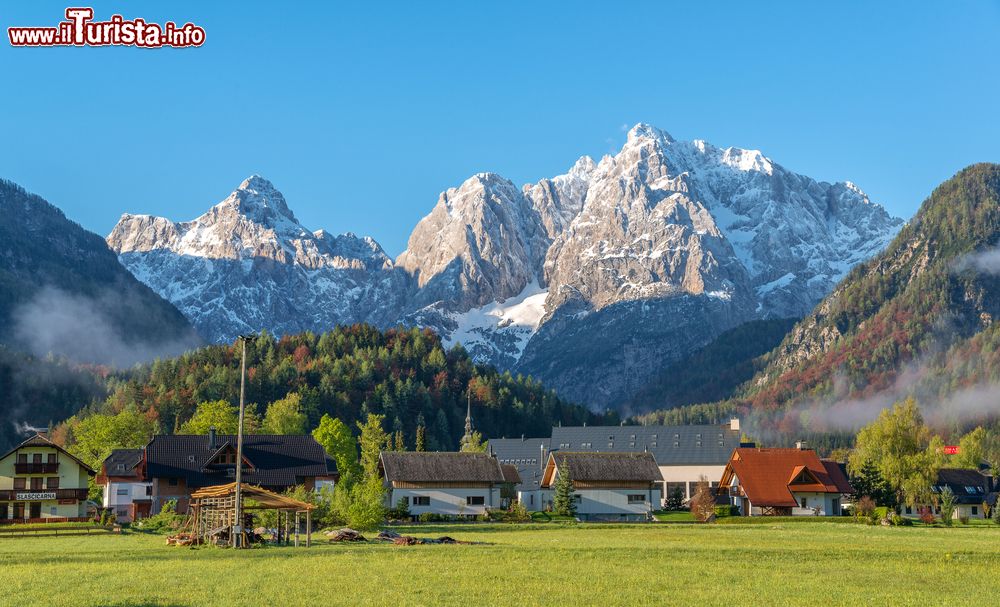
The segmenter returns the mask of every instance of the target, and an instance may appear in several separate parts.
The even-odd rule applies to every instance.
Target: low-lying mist
[[[135,309],[142,304],[110,290],[95,296],[70,293],[55,287],[48,286],[41,289],[26,303],[15,308],[11,316],[13,342],[17,348],[36,356],[57,355],[75,362],[104,365],[122,368],[164,357],[176,356],[198,345],[199,341],[194,334],[168,338],[143,333],[131,332],[117,319],[126,315],[115,313],[126,309],[137,315],[143,314],[143,309]]]

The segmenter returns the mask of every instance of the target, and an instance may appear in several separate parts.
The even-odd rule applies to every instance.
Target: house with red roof
[[[723,473],[718,492],[741,510],[741,514],[748,516],[795,516],[800,515],[841,516],[843,498],[853,492],[844,471],[837,462],[820,459],[815,451],[801,444],[796,448],[735,448]]]

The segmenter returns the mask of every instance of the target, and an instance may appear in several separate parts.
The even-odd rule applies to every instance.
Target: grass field
[[[520,526],[452,525],[414,527],[404,532],[427,537],[446,535],[483,544],[410,546],[330,544],[324,540],[309,548],[267,548],[235,552],[223,548],[167,548],[162,536],[135,534],[96,537],[0,538],[0,605],[29,605],[282,605],[482,605],[773,605],[813,603],[828,605],[941,605],[995,597],[1000,579],[1000,527],[894,528],[815,523],[780,523],[745,525],[574,525],[552,524]]]

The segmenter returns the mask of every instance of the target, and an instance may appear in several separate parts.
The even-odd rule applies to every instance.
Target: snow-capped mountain
[[[277,333],[292,333],[352,322],[389,323],[398,316],[400,302],[407,291],[405,274],[393,271],[393,262],[373,239],[347,234],[332,236],[322,230],[311,232],[299,223],[281,195],[268,180],[253,175],[221,202],[193,221],[176,223],[162,217],[124,214],[106,240],[132,274],[180,309],[206,339],[225,342],[242,333],[265,329]]]
[[[584,156],[565,174],[519,188],[498,174],[481,173],[442,193],[430,214],[416,225],[405,251],[393,262],[374,241],[349,235],[334,237],[302,228],[272,184],[255,176],[200,218],[183,224],[146,216],[125,215],[107,240],[133,274],[172,302],[210,339],[226,340],[243,331],[264,328],[278,332],[325,329],[336,323],[365,321],[384,326],[398,322],[432,327],[449,343],[460,342],[479,360],[537,376],[567,397],[594,406],[609,406],[642,386],[656,371],[727,329],[753,318],[802,316],[814,306],[852,266],[881,250],[902,226],[850,182],[830,184],[792,173],[757,151],[715,147],[703,141],[676,141],[665,132],[641,123],[631,130],[621,151],[596,162]]]

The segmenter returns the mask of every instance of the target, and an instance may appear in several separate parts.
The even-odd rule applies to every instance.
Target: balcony
[[[88,492],[87,488],[79,489],[43,489],[22,489],[0,490],[0,501],[26,501],[17,499],[17,494],[55,494],[55,498],[45,498],[48,499],[55,499],[59,500],[66,499],[87,500]]]
[[[52,463],[15,463],[15,474],[52,474],[58,471],[59,464],[56,462]]]

